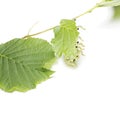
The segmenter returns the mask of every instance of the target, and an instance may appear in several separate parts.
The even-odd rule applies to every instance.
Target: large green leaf
[[[65,61],[69,61],[70,66],[71,65],[75,63],[74,60],[75,62],[76,57],[78,54],[78,50],[76,48],[76,43],[78,39],[79,33],[77,30],[77,27],[75,21],[71,20],[63,19],[62,21],[61,19],[60,25],[61,26],[59,26],[54,29],[54,33],[55,35],[51,42],[52,42],[53,45],[56,52],[57,56],[59,56],[59,57],[63,55],[65,59]]]
[[[120,0],[103,0],[103,2],[99,3],[98,6],[101,7],[116,6],[119,6],[120,4]]]
[[[41,82],[50,78],[50,76],[53,72],[48,69],[46,69],[44,65],[51,60],[55,58],[54,52],[51,45],[46,41],[41,39],[33,38],[29,38],[27,39],[14,39],[4,44],[0,45],[0,88],[8,92],[17,91],[27,91],[27,90],[35,88],[37,84]]]

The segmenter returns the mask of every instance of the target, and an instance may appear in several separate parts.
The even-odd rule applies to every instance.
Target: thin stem
[[[53,29],[58,26],[54,26],[54,27],[49,28],[39,32],[29,35],[24,36],[23,38],[25,38],[38,35],[44,33]]]
[[[100,3],[97,3],[96,5],[83,13],[73,18],[73,20],[75,20],[79,18],[80,17],[92,12],[94,9],[98,8]]]
[[[29,35],[32,30],[39,22],[37,22],[33,24],[29,30],[27,35]]]
[[[101,2],[99,3],[98,3],[93,7],[81,14],[73,18],[72,20],[76,20],[77,19],[80,17],[92,12],[93,10],[99,7]],[[52,27],[42,31],[29,35],[29,34],[23,37],[24,38],[25,38],[38,35],[46,32],[52,30],[56,27],[58,26],[53,26],[55,27]]]

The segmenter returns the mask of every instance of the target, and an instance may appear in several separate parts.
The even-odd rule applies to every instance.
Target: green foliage
[[[33,38],[29,38],[27,39],[14,39],[4,44],[0,45],[0,88],[7,92],[20,91],[27,91],[27,90],[35,88],[37,84],[50,78],[50,76],[53,72],[45,67],[46,63],[56,58],[55,57],[54,52],[51,45],[46,41],[41,39]]]
[[[103,2],[99,3],[99,5],[97,6],[102,7],[115,6],[116,6],[120,5],[120,0],[103,0]]]
[[[113,18],[118,19],[120,19],[120,6],[115,6],[114,8],[113,6],[114,13]]]
[[[16,38],[4,44],[0,44],[0,88],[7,92],[19,91],[24,92],[31,89],[35,88],[37,84],[49,79],[54,72],[50,70],[51,66],[52,66],[56,59],[56,57],[61,57],[63,56],[66,63],[67,64],[71,66],[76,66],[78,60],[84,48],[84,46],[81,39],[79,35],[78,28],[80,28],[76,26],[76,22],[73,20],[77,19],[82,16],[91,12],[95,9],[99,7],[105,7],[109,6],[114,7],[114,16],[115,18],[120,17],[120,0],[101,0],[103,1],[99,3],[95,6],[89,10],[77,16],[72,20],[64,19],[60,21],[60,25],[56,27],[53,27],[37,33],[30,35],[28,35],[21,39]],[[42,39],[34,38],[33,38],[29,36],[34,36],[48,31],[53,29],[54,31],[54,37],[51,42],[51,44],[50,44],[46,41]]]
[[[78,39],[79,35],[79,31],[78,33],[77,28],[75,21],[71,20],[63,19],[62,21],[61,19],[60,25],[61,26],[59,26],[54,29],[54,33],[55,35],[51,42],[52,42],[54,48],[57,56],[59,57],[63,55],[65,59],[65,62],[69,65],[75,65],[76,63],[77,57],[78,59],[79,54],[81,51],[81,48],[79,48],[80,50],[79,49],[78,51],[78,47],[76,47],[76,43]]]

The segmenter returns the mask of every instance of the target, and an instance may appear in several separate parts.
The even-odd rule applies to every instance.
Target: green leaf
[[[98,6],[101,7],[116,6],[120,5],[120,0],[103,0],[103,2],[99,3]]]
[[[76,43],[78,39],[79,33],[77,30],[77,27],[75,21],[71,20],[63,19],[62,21],[61,19],[60,25],[61,26],[59,26],[54,29],[54,33],[55,35],[51,42],[52,43],[58,57],[62,56],[63,55],[65,59],[65,62],[66,60],[68,65],[73,65],[75,64],[75,60],[78,55],[78,50],[76,48]]]
[[[113,18],[116,19],[120,19],[120,6],[115,6],[114,8],[113,6],[114,13]]]
[[[33,38],[30,38],[26,39],[14,39],[4,44],[0,45],[0,88],[7,92],[20,91],[26,91],[35,88],[37,84],[50,78],[50,76],[53,72],[48,69],[46,69],[44,65],[48,62],[53,59],[55,58],[54,52],[51,45],[46,41],[41,39]],[[44,66],[44,69],[43,67]]]

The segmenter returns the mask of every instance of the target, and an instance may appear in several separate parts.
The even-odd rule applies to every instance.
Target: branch
[[[76,20],[76,19],[80,18],[80,17],[92,12],[92,11],[100,6],[101,3],[102,2],[98,3],[93,7],[81,14],[73,18],[72,20]],[[42,31],[29,35],[29,34],[23,37],[24,38],[25,38],[38,35],[46,32],[52,30],[56,27],[58,26],[53,26],[55,27],[52,27]]]
[[[42,31],[29,35],[24,36],[23,38],[25,38],[38,35],[44,33],[53,29],[58,26],[53,26],[55,27],[52,27]]]
[[[99,3],[96,4],[96,5],[83,13],[73,18],[73,20],[75,20],[79,18],[80,18],[80,17],[92,12],[93,10],[99,7]]]

